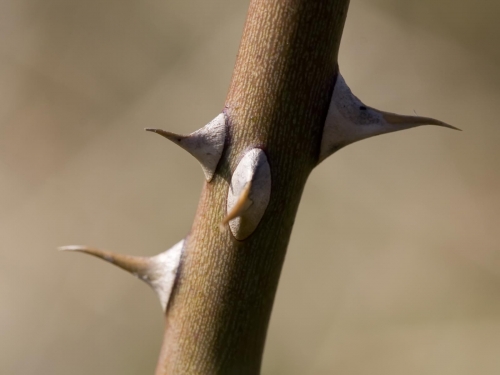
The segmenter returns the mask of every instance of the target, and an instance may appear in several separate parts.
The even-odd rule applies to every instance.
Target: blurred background
[[[153,374],[162,337],[163,321],[160,307],[152,290],[124,272],[88,256],[56,252],[59,245],[87,244],[128,254],[154,255],[177,243],[190,228],[204,177],[194,158],[161,137],[143,131],[143,127],[158,127],[181,133],[193,132],[217,115],[223,108],[249,1],[77,0],[0,0],[0,373],[12,375]],[[270,326],[263,367],[263,375],[369,374],[392,375],[494,374],[500,372],[500,129],[498,122],[500,91],[500,4],[492,1],[408,0],[352,0],[340,53],[340,67],[353,92],[369,105],[389,111],[435,117],[464,129],[463,133],[430,126],[370,139],[350,146],[323,162],[312,174],[303,197],[289,249]]]

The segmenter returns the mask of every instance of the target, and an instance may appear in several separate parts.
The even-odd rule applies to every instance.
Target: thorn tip
[[[320,162],[333,153],[343,147],[360,140],[379,135],[424,125],[434,125],[448,128],[461,131],[462,130],[439,120],[427,117],[401,115],[393,113],[381,111],[365,105],[353,94],[340,73],[338,74],[323,131],[319,161]]]
[[[58,248],[59,251],[77,251],[98,257],[121,268],[144,281],[152,287],[157,294],[163,309],[165,310],[171,293],[180,261],[180,257],[184,246],[184,240],[183,240],[164,252],[152,257],[144,257],[124,255],[108,251],[96,249],[78,245],[63,246]]]
[[[241,160],[232,175],[227,200],[227,214],[221,224],[223,226],[228,224],[232,234],[238,240],[244,240],[255,231],[266,211],[269,203],[271,192],[271,175],[270,166],[266,154],[262,149],[254,148],[246,153]]]
[[[225,115],[221,113],[217,117],[202,128],[188,135],[181,135],[158,129],[146,128],[145,130],[159,134],[182,147],[197,159],[201,165],[207,181],[210,182],[214,174],[222,153],[224,146],[226,134]]]
[[[249,194],[252,186],[252,182],[251,180],[246,183],[244,188],[233,207],[227,214],[226,216],[220,224],[220,227],[223,228],[232,220],[237,217],[241,216],[242,213],[248,208],[251,203],[249,199]]]

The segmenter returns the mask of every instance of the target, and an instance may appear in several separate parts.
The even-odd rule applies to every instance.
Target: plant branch
[[[156,374],[259,374],[268,323],[282,266],[298,206],[307,177],[318,162],[322,133],[337,73],[337,55],[349,0],[252,0],[250,6],[237,60],[224,109],[228,130],[223,153],[212,181],[205,183],[191,232],[187,237],[176,281],[166,312],[166,330]],[[226,205],[232,174],[247,151],[258,147],[266,153],[271,173],[271,192],[269,204],[255,231],[246,239],[238,242],[228,229],[221,231],[219,227],[227,214]]]

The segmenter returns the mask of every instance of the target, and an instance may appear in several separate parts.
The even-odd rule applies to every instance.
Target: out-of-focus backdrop
[[[206,1],[124,0],[0,0],[0,373],[12,375],[153,374],[162,335],[163,317],[155,295],[148,287],[124,272],[88,256],[56,252],[57,245],[86,244],[130,254],[153,255],[175,244],[190,228],[204,178],[194,158],[161,137],[143,131],[143,127],[158,127],[181,133],[193,132],[217,115],[224,104],[249,1],[215,0]],[[340,67],[354,92],[369,105],[394,112],[432,116],[462,128],[464,133],[430,126],[370,139],[342,150],[315,169],[306,187],[288,252],[270,325],[263,366],[263,375],[369,374],[374,375],[463,375],[500,373],[500,126],[497,119],[500,106],[500,4],[492,1],[352,0],[340,52]]]

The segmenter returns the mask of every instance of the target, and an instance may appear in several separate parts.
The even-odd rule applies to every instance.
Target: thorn
[[[226,134],[225,115],[221,113],[217,117],[202,128],[188,135],[181,135],[158,129],[147,128],[144,130],[159,134],[182,147],[197,159],[200,163],[205,175],[207,181],[210,182],[212,179],[223,151]]]
[[[233,219],[240,216],[252,203],[249,199],[249,195],[253,181],[249,181],[240,195],[237,201],[230,211],[223,220],[220,224],[220,229],[225,231],[225,226]]]
[[[153,132],[163,136],[164,137],[175,143],[179,144],[182,140],[188,137],[184,135],[180,135],[166,131],[160,129],[146,128],[144,130],[149,132]]]
[[[221,225],[221,227],[228,223],[232,234],[238,240],[244,240],[254,232],[265,213],[270,200],[271,188],[271,173],[269,164],[265,153],[262,149],[254,148],[247,152],[241,160],[232,175],[227,200],[227,214]]]
[[[353,94],[339,72],[336,82],[323,132],[319,161],[320,162],[333,153],[343,147],[354,142],[374,136],[411,128],[424,125],[434,125],[457,130],[461,130],[440,120],[427,117],[398,115],[399,114],[381,111],[365,105]]]
[[[403,126],[405,130],[406,129],[423,125],[434,125],[452,129],[455,130],[462,131],[462,130],[439,120],[427,117],[415,116],[411,116],[401,115],[393,113],[381,111],[373,110],[379,112],[387,123],[389,125]],[[392,131],[400,130],[401,129],[396,129]]]
[[[173,287],[184,243],[184,240],[182,240],[168,250],[153,257],[142,257],[118,254],[110,251],[75,245],[69,246],[64,246],[57,249],[60,251],[74,251],[92,255],[115,265],[125,270],[149,284],[156,292],[163,308],[165,311]]]
[[[73,251],[88,254],[97,257],[115,265],[130,273],[131,273],[142,279],[142,275],[145,275],[150,265],[150,258],[133,256],[118,254],[113,252],[84,246],[73,245],[71,246],[64,246],[59,248],[60,251]]]

